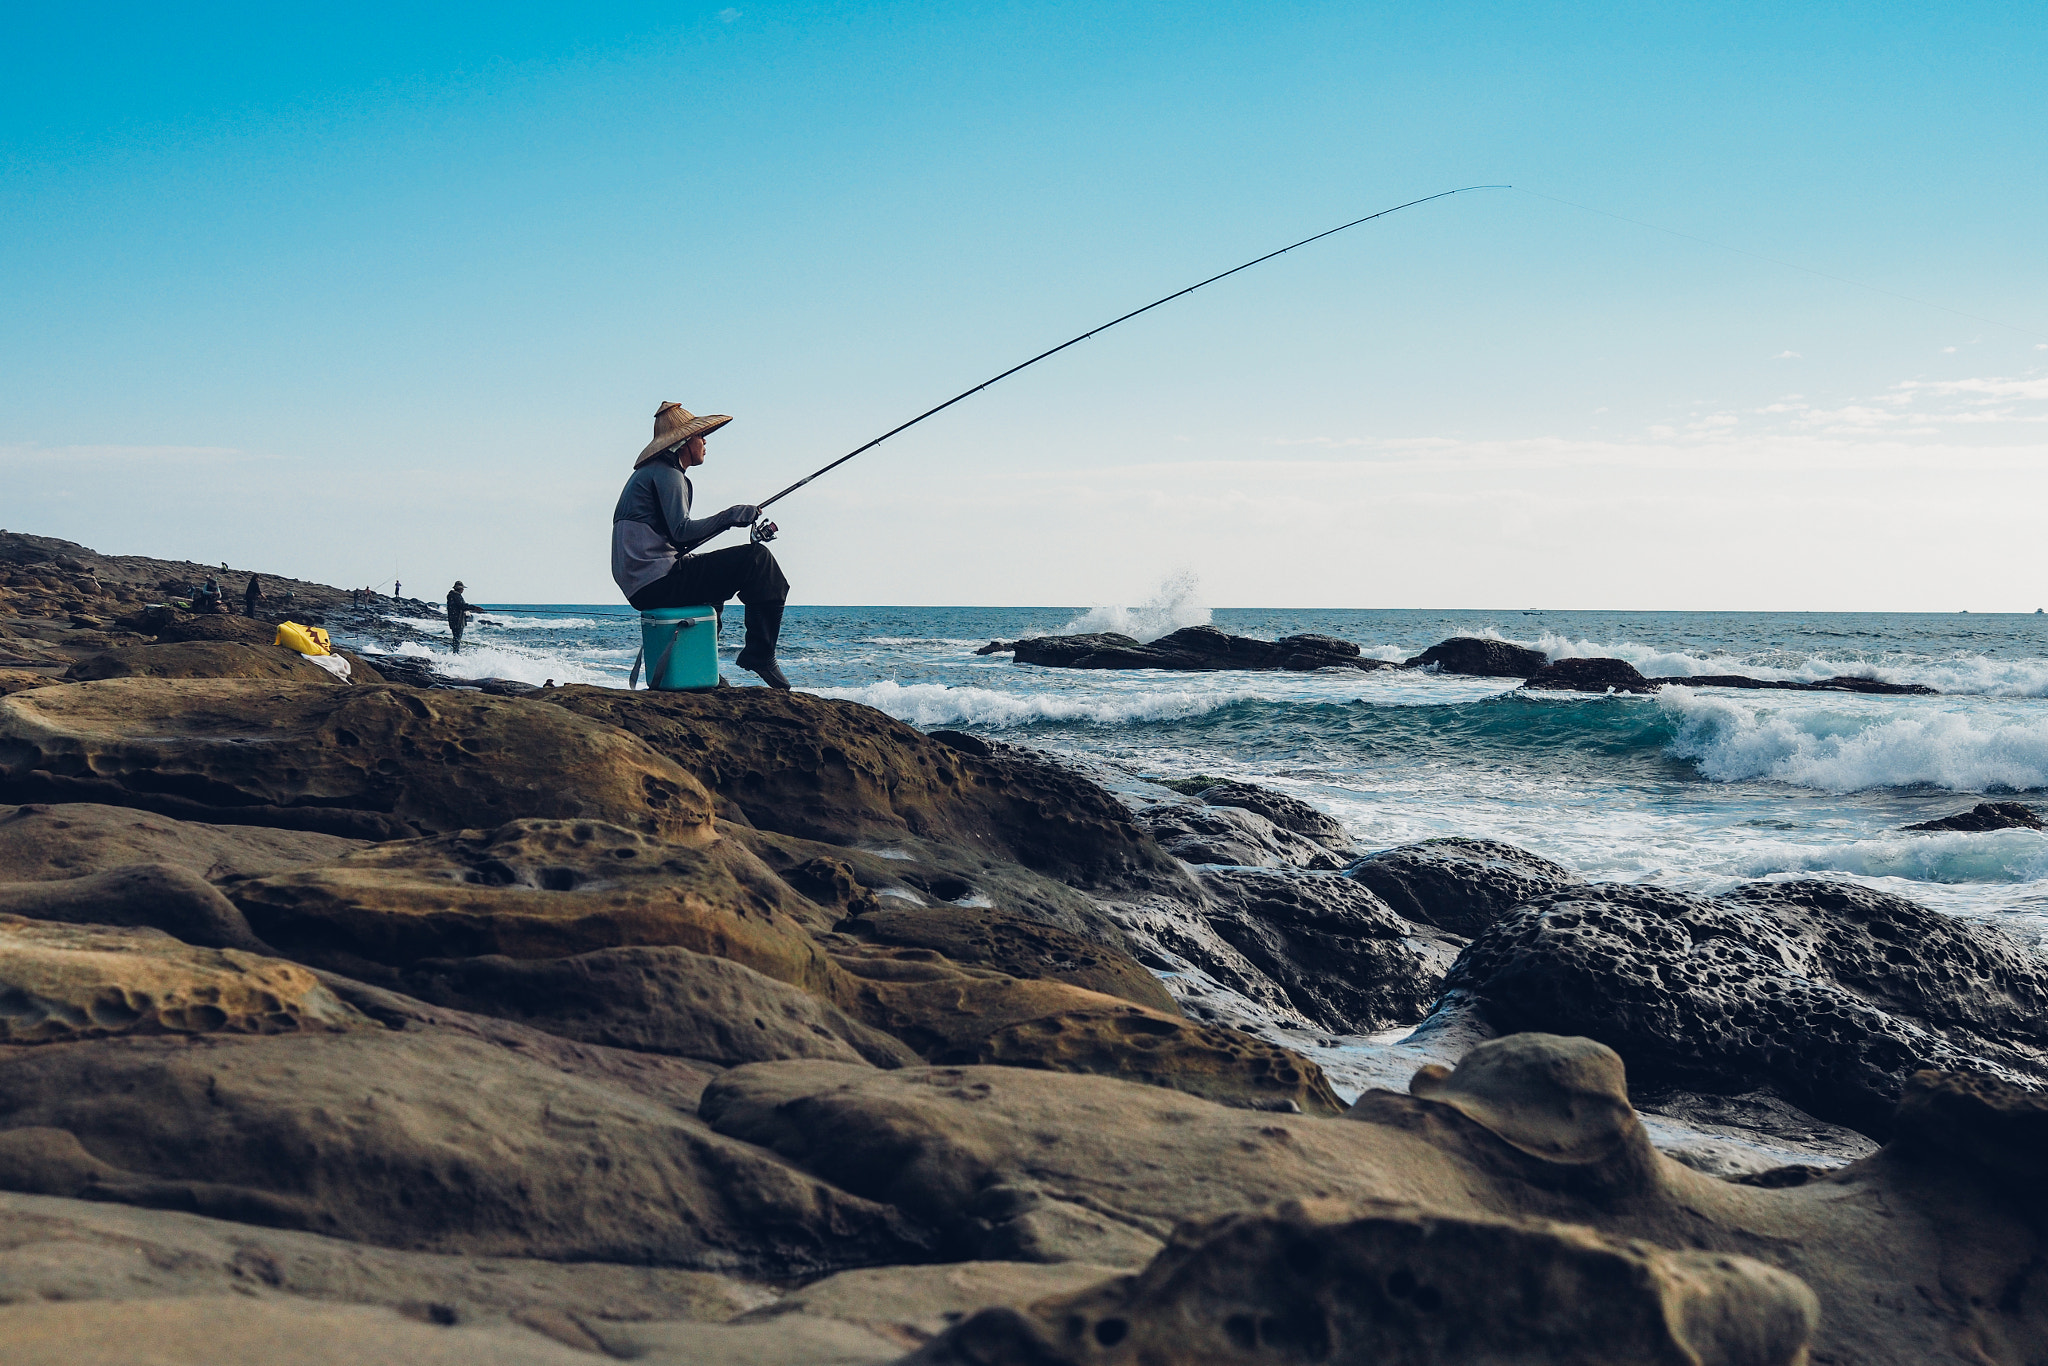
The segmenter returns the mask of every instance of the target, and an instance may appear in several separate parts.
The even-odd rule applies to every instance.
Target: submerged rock
[[[1204,869],[1200,878],[1218,904],[1207,919],[1216,932],[1284,991],[1293,1007],[1320,1028],[1342,1034],[1365,1034],[1419,1022],[1439,994],[1444,975],[1465,943],[1463,939],[1403,920],[1367,888],[1352,879],[1290,870]]]
[[[1362,656],[1358,645],[1320,634],[1300,634],[1269,641],[1231,635],[1209,626],[1190,626],[1147,643],[1117,632],[1028,638],[1009,643],[995,642],[977,653],[1013,652],[1016,663],[1053,667],[1087,669],[1121,669],[1297,671],[1332,668],[1368,671],[1391,667],[1387,662]]]
[[[1941,831],[1982,832],[2016,828],[2043,830],[2044,823],[2032,808],[2016,802],[1986,802],[1978,804],[1966,812],[1902,827],[1906,831]]]
[[[1814,1115],[1882,1138],[1910,1074],[1924,1067],[1987,1071],[2022,1086],[2048,1082],[2048,1054],[2040,1021],[2048,1016],[2048,967],[2001,934],[1867,889],[1830,883],[1757,884],[1713,900],[1641,886],[1599,885],[1544,895],[1504,915],[1469,946],[1446,978],[1446,989],[1470,991],[1496,1028],[1583,1033],[1610,1045],[1626,1058],[1637,1083],[1735,1093],[1766,1087]]]
[[[1467,937],[1476,936],[1512,907],[1545,894],[1584,884],[1584,880],[1567,868],[1515,846],[1496,841],[1453,836],[1429,840],[1376,853],[1345,868],[1344,874],[1371,889],[1398,917]]]
[[[1549,658],[1541,651],[1493,639],[1461,637],[1444,641],[1403,662],[1402,668],[1433,668],[1442,673],[1495,677],[1528,678],[1545,668]]]

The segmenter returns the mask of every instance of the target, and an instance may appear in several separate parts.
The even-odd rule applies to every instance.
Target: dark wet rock
[[[1371,1033],[1420,1021],[1439,994],[1444,976],[1466,941],[1436,929],[1404,921],[1366,887],[1348,878],[1287,870],[1215,869],[1204,869],[1199,876],[1218,904],[1208,918],[1215,931],[1284,991],[1294,1008],[1321,1028],[1343,1034]]]
[[[2048,1007],[2048,968],[1999,933],[1860,888],[1824,883],[1754,884],[1727,898],[1705,899],[1643,886],[1595,885],[1539,897],[1502,917],[1466,949],[1446,979],[1446,989],[1470,991],[1497,1029],[1584,1033],[1620,1051],[1638,1084],[1731,1093],[1768,1089],[1818,1118],[1882,1137],[1909,1075],[1925,1067],[1986,1071],[2024,1088],[2048,1081],[2048,1058],[2039,1025]]]
[[[1541,895],[1584,884],[1583,879],[1567,868],[1515,846],[1496,841],[1447,836],[1383,851],[1347,866],[1343,874],[1368,886],[1398,917],[1468,937],[1476,936],[1510,908]]]
[[[1498,640],[1462,637],[1444,641],[1403,662],[1402,668],[1432,667],[1442,673],[1495,677],[1528,678],[1543,670],[1549,658],[1541,651]]]
[[[139,808],[186,819],[280,827],[385,839],[432,831],[490,828],[519,817],[594,818],[684,842],[711,838],[711,798],[689,773],[629,734],[544,703],[378,685],[346,687],[278,680],[118,678],[32,690],[0,699],[0,801],[86,801]]]
[[[1909,831],[1933,831],[1982,832],[2016,828],[2043,830],[2045,825],[2033,808],[2014,802],[1986,802],[1977,804],[1970,811],[1902,827]]]
[[[1340,869],[1345,861],[1324,844],[1281,827],[1260,813],[1233,805],[1163,802],[1136,812],[1135,819],[1169,854],[1190,864],[1265,867],[1295,867],[1324,870]]]
[[[497,955],[419,963],[397,977],[405,993],[434,1005],[510,1020],[565,1038],[611,1047],[671,1055],[726,1066],[779,1059],[814,1058],[895,1067],[918,1061],[917,1055],[900,1042],[853,1019],[822,998],[732,961],[672,946],[610,949],[563,958],[526,960]]]
[[[1208,625],[1182,628],[1147,644],[1117,632],[1030,638],[1011,643],[1007,648],[1019,664],[1086,669],[1159,669],[1185,671],[1252,670],[1306,671],[1322,668],[1341,668],[1368,671],[1391,666],[1383,661],[1362,657],[1357,644],[1318,634],[1301,634],[1268,641],[1230,635]],[[993,642],[979,653],[996,653],[1002,642]]]
[[[768,689],[736,688],[695,694],[639,692],[577,686],[546,690],[544,702],[629,731],[693,773],[717,796],[721,814],[767,831],[845,846],[897,843],[908,836],[1004,857],[1075,887],[1141,889],[1184,884],[1180,872],[1113,797],[1074,771],[1021,747],[975,741],[985,753],[954,747],[860,704]]]
[[[1207,805],[1241,808],[1262,816],[1280,828],[1308,838],[1335,852],[1346,853],[1352,849],[1352,839],[1339,820],[1304,801],[1273,789],[1242,781],[1201,777],[1193,779],[1166,781],[1162,785],[1196,798]]]
[[[1602,658],[1565,658],[1548,664],[1524,682],[1523,687],[1535,690],[1552,690],[1602,693],[1611,692],[1645,694],[1655,690],[1653,685],[1632,665],[1623,660]]]

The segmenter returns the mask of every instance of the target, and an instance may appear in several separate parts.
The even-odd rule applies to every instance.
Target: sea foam
[[[1767,780],[1836,793],[1888,787],[1928,786],[1970,793],[1999,789],[2026,791],[2048,787],[2048,718],[1971,712],[1928,705],[1905,712],[1847,703],[1828,705],[1769,703],[1677,687],[1661,692],[1657,702],[1678,724],[1669,752],[1694,761],[1703,777],[1720,782]]]
[[[1081,695],[1057,693],[1014,693],[976,687],[935,684],[902,684],[886,681],[862,687],[814,690],[820,696],[864,703],[912,725],[931,727],[962,725],[999,728],[1052,722],[1112,725],[1185,719],[1259,696],[1253,692],[1236,690],[1164,689],[1108,695]]]
[[[1114,632],[1130,636],[1142,642],[1152,641],[1183,627],[1211,624],[1211,610],[1201,603],[1199,578],[1191,571],[1181,571],[1167,578],[1149,599],[1139,607],[1109,606],[1096,607],[1071,619],[1058,634]]]

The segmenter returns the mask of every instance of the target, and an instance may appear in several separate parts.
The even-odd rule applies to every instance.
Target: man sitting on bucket
[[[756,542],[699,555],[686,553],[688,547],[723,530],[751,525],[760,514],[756,505],[735,505],[704,519],[690,520],[693,487],[683,471],[705,463],[707,435],[733,420],[724,415],[695,416],[674,402],[665,402],[654,415],[654,438],[638,457],[613,514],[612,570],[615,581],[636,610],[719,604],[736,595],[745,608],[746,642],[735,663],[760,676],[769,687],[787,690],[790,685],[777,666],[775,656],[788,585],[771,551]]]

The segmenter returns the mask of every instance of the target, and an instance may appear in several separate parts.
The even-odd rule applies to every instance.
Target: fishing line
[[[1863,282],[1839,276],[1681,231],[1521,187],[1521,192],[1559,204],[1663,233],[1831,281],[1870,291],[2008,331],[2037,340],[2048,340],[2048,335]]]
[[[1514,188],[1507,185],[1476,185],[1441,192],[1380,211],[1318,233],[1207,278],[1097,326],[1000,373],[926,411],[844,455],[756,505],[764,509],[825,474],[904,431],[1007,378],[1107,330],[1193,292],[1286,253],[1348,229],[1424,203],[1470,191]],[[772,523],[764,536],[759,522],[755,523],[755,540],[766,540],[773,536]],[[686,549],[692,550],[713,538],[707,536]]]

